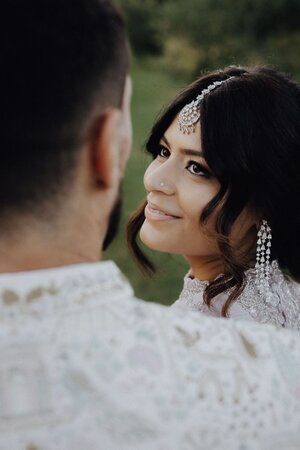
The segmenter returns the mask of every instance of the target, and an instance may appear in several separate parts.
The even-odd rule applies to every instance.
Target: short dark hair
[[[100,114],[107,106],[120,107],[126,75],[128,71],[128,53],[126,33],[122,16],[109,0],[9,0],[1,10],[0,42],[1,72],[2,76],[0,102],[1,116],[0,163],[0,218],[7,213],[24,211],[31,212],[63,191],[74,170],[76,159],[84,139],[91,116],[96,107]]]
[[[229,288],[233,289],[223,309],[223,316],[227,313],[229,306],[241,292],[245,284],[245,269],[249,268],[245,262],[249,259],[235,253],[229,242],[228,237],[235,220],[247,205],[262,219],[266,219],[272,228],[272,259],[277,259],[282,269],[287,271],[295,279],[300,279],[300,85],[285,75],[270,68],[260,67],[247,68],[229,67],[222,71],[213,72],[197,80],[180,93],[164,112],[154,126],[147,144],[147,149],[155,158],[160,148],[159,142],[164,133],[182,108],[197,97],[202,90],[215,81],[235,77],[206,96],[201,103],[200,115],[202,147],[208,166],[221,185],[219,192],[206,206],[199,220],[204,223],[219,204],[219,210],[217,214],[216,229],[220,252],[225,268],[225,274],[213,282],[206,288],[204,299],[208,305],[215,296]],[[138,247],[137,236],[145,218],[142,205],[132,218],[128,226],[128,240],[131,248],[142,267],[150,272],[156,269]],[[252,255],[255,260],[255,248]]]

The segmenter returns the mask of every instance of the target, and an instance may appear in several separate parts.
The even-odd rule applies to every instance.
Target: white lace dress
[[[261,295],[255,282],[255,269],[249,269],[246,273],[246,285],[241,295],[230,307],[228,316],[236,319],[257,321],[263,323],[268,323],[296,330],[300,330],[300,284],[285,276],[279,268],[277,261],[273,261],[271,265],[270,280],[270,286],[267,299]],[[229,295],[229,290],[213,298],[210,309],[203,301],[203,292],[210,282],[192,278],[188,272],[184,279],[184,286],[179,298],[171,307],[188,308],[211,316],[220,317],[222,308]]]

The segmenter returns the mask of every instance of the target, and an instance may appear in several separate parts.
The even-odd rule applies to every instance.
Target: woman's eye
[[[160,156],[164,158],[168,158],[170,155],[170,151],[165,147],[161,146],[158,152],[158,156]]]
[[[188,164],[187,169],[190,173],[191,173],[195,175],[206,177],[208,178],[210,174],[209,173],[207,169],[202,165],[194,161],[192,161]]]

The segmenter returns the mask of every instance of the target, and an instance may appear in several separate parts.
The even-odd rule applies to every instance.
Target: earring
[[[271,229],[267,221],[263,220],[259,230],[257,234],[258,240],[257,238],[256,258],[255,273],[256,283],[258,286],[260,293],[265,294],[269,286],[270,272],[271,243],[272,238]]]
[[[166,185],[166,183],[162,182],[160,182],[159,185],[161,187],[165,187]]]

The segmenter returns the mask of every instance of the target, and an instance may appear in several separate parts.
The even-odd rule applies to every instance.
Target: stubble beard
[[[119,191],[113,208],[110,214],[108,226],[106,235],[103,242],[103,246],[102,248],[104,252],[110,245],[113,241],[117,234],[119,230],[122,208],[122,185],[120,185]]]

